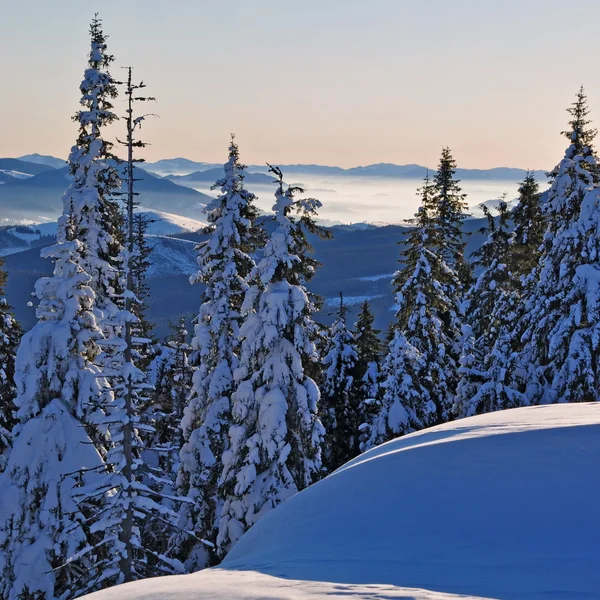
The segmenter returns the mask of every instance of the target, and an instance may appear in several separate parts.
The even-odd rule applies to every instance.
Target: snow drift
[[[219,568],[190,575],[138,582],[91,595],[94,600],[132,599],[197,600],[212,598],[321,598],[352,597],[378,599],[404,598],[427,599],[452,597],[553,599],[598,598],[600,594],[600,477],[600,404],[566,404],[517,409],[464,419],[415,433],[374,448],[279,506],[242,537]]]

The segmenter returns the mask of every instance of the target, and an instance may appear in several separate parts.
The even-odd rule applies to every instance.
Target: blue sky
[[[199,160],[224,160],[229,133],[235,131],[245,162],[316,163],[349,166],[378,162],[435,164],[442,144],[451,146],[461,166],[482,168],[503,165],[546,169],[558,161],[566,145],[558,133],[566,126],[566,109],[582,82],[587,89],[593,117],[600,114],[600,79],[597,64],[597,24],[600,20],[600,3],[583,0],[503,0],[419,0],[303,0],[203,1],[109,0],[90,4],[66,0],[4,2],[0,24],[2,99],[0,103],[0,156],[16,155],[34,151],[66,156],[75,134],[69,117],[77,109],[78,89],[88,51],[87,28],[94,9],[99,9],[117,66],[132,65],[158,101],[154,109],[161,117],[147,124],[148,160],[180,155]]]

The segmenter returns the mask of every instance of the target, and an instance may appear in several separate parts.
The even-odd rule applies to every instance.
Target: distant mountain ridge
[[[24,173],[31,175],[37,175],[44,172],[51,171],[55,168],[54,167],[14,158],[0,158],[0,170],[13,171]]]
[[[181,185],[189,185],[193,183],[206,183],[213,184],[224,176],[224,170],[222,166],[217,168],[212,168],[205,171],[196,171],[186,175],[168,175],[163,177]],[[271,184],[274,180],[274,176],[264,173],[245,172],[243,181],[247,184]]]
[[[292,164],[278,165],[285,174],[302,174],[369,177],[422,179],[428,171],[432,176],[436,170],[417,164],[398,165],[391,163],[378,163],[364,166],[359,166],[346,169],[337,166]],[[174,176],[187,177],[192,174],[196,175],[197,180],[201,180],[201,173],[222,168],[220,164],[192,161],[188,159],[178,158],[174,159],[165,159],[152,163],[144,163],[144,169],[176,180]],[[522,180],[525,176],[527,169],[504,167],[496,167],[488,169],[472,169],[460,168],[455,172],[459,179],[505,180],[515,181]],[[248,172],[263,173],[268,173],[268,165],[247,165]],[[546,170],[534,170],[533,172],[537,180],[546,181]]]
[[[53,156],[47,155],[41,155],[37,153],[33,153],[35,154],[30,154],[19,157],[19,160],[36,164],[46,165],[47,166],[58,169],[65,167],[67,160],[57,158]]]
[[[432,176],[436,170],[417,164],[398,165],[393,163],[376,163],[344,169],[343,167],[311,164],[294,164],[278,165],[285,173],[296,174],[330,175],[347,176],[422,179],[428,170]],[[222,163],[211,163],[179,157],[170,159],[163,159],[153,162],[144,162],[142,169],[177,182],[177,177],[186,177],[195,174],[195,181],[209,181],[212,176],[206,173],[210,171],[215,173],[222,168]],[[51,168],[59,169],[65,166],[65,161],[52,156],[36,154],[29,154],[16,159],[12,158],[0,159],[0,169],[19,171],[35,175]],[[521,168],[496,167],[487,169],[479,169],[457,168],[456,176],[461,179],[506,180],[516,181],[524,178],[527,170]],[[266,174],[269,167],[265,164],[247,166],[248,174]],[[537,180],[545,181],[547,172],[543,170],[532,170]],[[2,161],[18,161],[14,163],[8,163]]]
[[[8,178],[0,185],[0,202],[3,218],[18,221],[25,219],[32,221],[55,220],[62,210],[61,196],[67,188],[70,180],[69,169],[66,165],[59,169],[34,163],[28,163],[14,159],[0,159],[0,169],[3,169],[3,161],[14,161],[20,164],[6,163],[6,169],[19,170],[19,164],[29,165],[40,172],[26,179]],[[201,214],[199,209],[210,201],[210,197],[189,187],[181,186],[171,181],[136,167],[136,191],[143,195],[140,198],[146,207],[169,213],[173,213],[192,218],[198,218]]]

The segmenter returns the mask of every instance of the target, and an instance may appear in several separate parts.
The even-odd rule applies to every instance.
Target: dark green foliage
[[[11,446],[11,431],[17,421],[14,414],[14,400],[16,392],[14,383],[15,361],[16,352],[22,335],[22,330],[12,314],[12,310],[4,298],[4,290],[7,278],[6,273],[2,267],[4,262],[0,259],[0,472],[4,471],[5,461],[4,452]]]
[[[444,146],[437,171],[434,177],[428,197],[424,202],[424,206],[433,222],[435,234],[430,241],[430,247],[449,266],[457,272],[463,285],[467,286],[470,282],[471,276],[470,269],[465,260],[464,253],[466,244],[463,239],[462,228],[464,220],[468,217],[466,197],[459,184],[461,180],[455,179],[456,163],[449,148]]]
[[[328,348],[322,362],[326,369],[323,382],[319,416],[325,429],[325,438],[323,450],[323,463],[326,470],[332,472],[359,454],[360,399],[358,393],[357,361],[358,357],[354,336],[348,329],[346,323],[346,309],[340,292],[340,303],[336,320],[330,330],[330,339]]]
[[[149,244],[146,234],[151,220],[143,213],[135,213],[133,217],[135,251],[130,263],[132,278],[133,290],[136,300],[132,305],[132,312],[138,320],[133,327],[133,332],[136,339],[137,366],[144,371],[148,368],[154,354],[152,335],[152,325],[146,315],[148,307],[147,302],[149,295],[149,287],[147,283],[147,271],[151,264],[150,257],[153,249]]]
[[[546,227],[546,222],[541,208],[539,188],[532,172],[528,171],[519,188],[519,202],[512,212],[511,217],[514,224],[513,234],[507,260],[511,271],[517,276],[524,276],[530,273],[537,264],[540,254],[540,250]]]
[[[405,266],[394,275],[393,283],[397,296],[396,330],[403,335],[408,344],[395,344],[399,348],[415,348],[406,369],[415,373],[420,385],[425,389],[428,399],[423,398],[423,406],[405,406],[406,410],[413,412],[420,426],[426,426],[447,421],[450,417],[450,409],[456,388],[460,332],[460,295],[461,287],[455,270],[446,263],[441,254],[444,250],[456,258],[460,256],[461,242],[455,238],[454,250],[452,244],[445,245],[442,238],[452,230],[438,217],[436,187],[426,176],[423,187],[418,190],[423,202],[413,221],[414,228],[408,233],[401,263]],[[407,359],[388,356],[385,364],[394,365]],[[451,209],[446,206],[441,213],[450,215]],[[452,183],[445,182],[448,189],[454,189]],[[383,373],[389,381],[393,373]],[[397,382],[397,390],[403,387]],[[394,399],[389,397],[388,404]]]
[[[296,200],[295,195],[304,193],[304,189],[299,186],[289,186],[284,190],[283,173],[278,167],[269,165],[269,172],[273,173],[279,186],[279,198],[285,202],[282,210],[283,216],[289,218],[291,226],[289,233],[290,240],[289,247],[289,253],[294,255],[301,256],[303,260],[290,263],[280,262],[276,270],[274,280],[286,280],[292,285],[303,285],[310,281],[320,264],[315,258],[311,256],[314,250],[307,238],[307,234],[316,235],[323,239],[329,239],[333,237],[331,232],[320,226],[313,219],[322,203],[312,198]],[[293,215],[300,215],[299,219]]]
[[[370,363],[378,363],[380,359],[382,350],[382,345],[380,337],[381,331],[374,328],[374,316],[370,308],[368,301],[364,301],[355,326],[354,335],[358,357],[357,368],[357,376],[359,380],[363,378]]]

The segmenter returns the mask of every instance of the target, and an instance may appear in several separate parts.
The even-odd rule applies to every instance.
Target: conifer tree
[[[131,309],[137,320],[134,329],[134,335],[137,339],[138,349],[137,363],[144,372],[148,367],[153,357],[153,339],[152,326],[146,314],[148,308],[147,303],[150,291],[147,281],[147,272],[151,264],[150,258],[153,250],[147,239],[147,232],[151,221],[144,213],[136,213],[133,217],[134,239],[134,253],[131,259],[131,266],[133,290],[136,300]]]
[[[120,438],[114,436],[111,444],[104,435],[111,427],[114,396],[108,384],[110,364],[102,357],[115,340],[104,337],[110,334],[110,321],[120,312],[113,298],[119,292],[120,238],[120,211],[109,195],[121,184],[111,163],[110,145],[102,139],[102,129],[116,119],[110,103],[117,91],[107,69],[113,59],[108,55],[100,21],[96,16],[92,22],[89,64],[81,87],[83,107],[74,118],[80,126],[78,139],[69,156],[72,182],[63,197],[63,214],[59,220],[56,244],[42,251],[43,256],[54,259],[54,274],[36,282],[38,324],[23,337],[17,354],[15,380],[17,386],[14,452],[0,482],[3,497],[17,498],[3,514],[0,527],[2,597],[31,599],[75,596],[120,580],[112,561],[123,553],[114,530],[116,523],[107,517],[116,497],[117,482],[107,471],[103,456],[110,462],[112,449]]]
[[[381,331],[373,328],[374,319],[368,301],[364,301],[355,326],[354,333],[357,353],[356,376],[356,393],[360,403],[359,412],[359,446],[362,451],[367,440],[368,425],[379,411],[381,406],[381,368],[380,364],[382,348],[382,343],[379,337]]]
[[[598,259],[600,248],[598,194],[599,170],[593,142],[597,130],[590,129],[586,96],[581,88],[574,103],[568,110],[571,118],[569,131],[563,132],[569,142],[564,158],[551,174],[553,179],[544,208],[548,225],[538,266],[526,280],[522,316],[512,338],[520,343],[514,376],[515,383],[532,404],[542,403],[596,401],[599,396],[599,376],[596,358],[599,338]]]
[[[382,385],[384,390],[381,409],[368,426],[364,447],[368,448],[413,430],[445,422],[451,418],[452,400],[456,392],[460,331],[460,304],[458,293],[460,286],[457,274],[435,251],[443,248],[439,237],[445,234],[435,205],[436,182],[432,185],[428,175],[419,191],[422,203],[413,221],[414,226],[408,234],[402,260],[403,268],[395,273],[393,282],[398,307],[393,337],[383,366]],[[460,243],[456,240],[455,251],[449,242],[446,252],[455,258],[460,256]]]
[[[12,312],[11,308],[6,301],[4,288],[6,284],[7,276],[3,268],[3,262],[0,258],[0,474],[4,469],[11,446],[13,428],[16,423],[14,402],[16,391],[14,381],[16,351],[20,341],[22,331]]]
[[[438,236],[443,235],[436,218],[429,213],[432,200],[433,187],[427,176],[421,189],[422,204],[413,222],[415,226],[408,234],[402,260],[403,268],[396,273],[393,282],[397,296],[397,310],[394,335],[383,367],[382,386],[384,390],[381,409],[369,425],[365,449],[412,430],[444,422],[451,418],[452,400],[456,390],[457,376],[458,346],[460,335],[460,317],[459,300],[455,292],[460,288],[457,275],[433,249],[439,248]]]
[[[528,171],[519,188],[519,198],[518,203],[511,213],[511,219],[514,224],[510,247],[508,253],[507,263],[512,273],[519,277],[528,275],[537,265],[546,225],[540,201],[539,187],[532,172]]]
[[[89,526],[88,519],[99,507],[87,497],[80,503],[75,502],[72,491],[79,486],[86,490],[91,481],[87,475],[103,467],[103,462],[86,431],[94,433],[105,417],[103,409],[107,401],[100,370],[94,363],[99,352],[98,341],[103,338],[94,313],[95,294],[90,285],[91,277],[81,268],[87,250],[81,241],[70,239],[70,222],[79,220],[71,203],[65,202],[55,245],[43,250],[41,255],[55,259],[53,276],[39,279],[34,290],[39,302],[36,312],[39,321],[21,340],[15,363],[15,380],[17,391],[15,400],[17,424],[14,429],[14,448],[5,471],[0,477],[0,495],[9,500],[0,518],[0,597],[33,600],[39,597],[53,598],[85,589],[81,582],[81,574],[89,570],[98,557],[94,553],[78,554],[96,544],[96,536]]]
[[[457,415],[463,417],[523,405],[525,399],[509,385],[511,352],[508,334],[514,322],[516,308],[519,298],[519,282],[508,266],[511,249],[510,214],[506,203],[503,199],[497,206],[498,216],[496,220],[487,208],[483,208],[489,225],[480,232],[487,233],[487,239],[474,256],[474,265],[483,270],[467,294],[463,306],[466,322],[463,326],[463,337],[459,371],[460,376],[454,410]]]
[[[440,160],[425,206],[433,222],[436,238],[431,240],[431,249],[451,268],[455,270],[458,274],[463,286],[468,287],[471,280],[471,272],[470,267],[464,255],[466,245],[463,240],[462,227],[464,220],[468,217],[466,197],[459,184],[460,180],[455,178],[456,168],[456,162],[449,148],[444,146]]]
[[[192,369],[189,363],[189,356],[192,349],[188,341],[188,334],[184,317],[176,325],[172,325],[173,332],[168,341],[162,345],[157,355],[153,360],[150,369],[151,374],[150,381],[153,385],[152,400],[150,412],[155,432],[152,446],[156,449],[163,449],[159,454],[158,459],[163,473],[176,474],[179,468],[179,454],[183,445],[182,431],[180,427],[183,416],[184,408],[192,386]]]
[[[239,383],[233,396],[232,416],[234,421],[230,429],[230,447],[223,455],[222,493],[225,500],[219,525],[218,551],[222,555],[263,515],[279,503],[307,486],[321,475],[323,427],[318,418],[319,388],[306,372],[307,365],[317,359],[314,342],[315,324],[311,317],[314,307],[304,285],[312,277],[318,262],[308,254],[311,250],[307,237],[308,232],[328,236],[313,220],[320,203],[317,199],[299,199],[295,196],[303,191],[296,186],[284,188],[282,173],[277,167],[270,167],[276,178],[275,229],[267,243],[257,269],[261,281],[251,286],[246,296],[244,312],[248,315],[240,331],[242,340],[239,369],[236,378]]]
[[[82,96],[80,102],[81,108],[73,118],[79,125],[78,139],[69,156],[70,175],[73,179],[63,198],[63,203],[70,209],[62,215],[67,241],[79,240],[82,244],[81,267],[91,278],[89,284],[95,295],[94,310],[99,320],[110,319],[117,309],[114,303],[114,295],[118,288],[122,235],[122,217],[120,209],[113,196],[121,184],[117,170],[114,165],[115,159],[112,149],[113,144],[102,137],[102,130],[117,119],[112,103],[117,96],[117,85],[108,70],[115,58],[107,52],[106,36],[103,32],[101,21],[96,14],[90,26],[91,45],[88,64],[80,89]]]
[[[188,359],[191,350],[184,317],[177,324],[172,326],[173,331],[168,341],[156,346],[156,353],[149,367],[148,381],[152,386],[149,405],[145,408],[143,420],[151,429],[141,433],[143,444],[141,458],[144,462],[143,482],[156,492],[156,496],[167,510],[178,511],[181,505],[181,498],[176,497],[176,476],[180,466],[180,454],[183,443],[183,436],[180,426],[186,401],[191,389],[192,372]],[[188,534],[172,527],[172,522],[165,532],[165,522],[155,519],[142,522],[141,537],[144,545],[164,556],[175,556],[178,549],[174,543],[176,536],[178,541]]]
[[[97,544],[111,549],[105,559],[97,563],[89,577],[102,577],[107,584],[123,583],[154,575],[184,573],[185,569],[180,562],[165,555],[162,547],[157,547],[155,535],[148,540],[144,535],[157,523],[166,528],[176,528],[177,513],[161,502],[160,486],[152,486],[153,472],[143,460],[146,440],[154,431],[145,421],[143,409],[147,404],[151,387],[143,370],[138,366],[140,358],[139,345],[145,342],[135,335],[140,326],[135,307],[140,302],[136,295],[141,270],[136,271],[136,261],[140,257],[136,242],[135,208],[138,194],[135,190],[134,163],[134,148],[143,148],[146,144],[136,136],[146,116],[134,116],[134,104],[154,98],[140,96],[140,90],[146,87],[144,83],[133,84],[132,69],[128,67],[128,75],[125,94],[127,98],[126,120],[127,138],[123,143],[127,148],[126,177],[126,212],[125,243],[121,258],[123,294],[118,298],[120,310],[111,322],[115,336],[105,342],[112,350],[104,363],[105,373],[111,383],[112,401],[107,407],[107,419],[112,443],[106,457],[107,467],[102,485],[112,490],[104,515],[99,515],[94,525],[97,530],[103,532],[103,539]]]
[[[356,373],[358,388],[358,394],[361,399],[376,398],[378,394],[379,372],[379,365],[382,346],[379,336],[381,332],[374,328],[374,316],[370,308],[368,301],[364,300],[354,330],[354,335],[357,353],[357,358]]]
[[[232,136],[224,177],[215,183],[222,193],[208,206],[209,238],[198,246],[198,273],[190,279],[192,283],[201,282],[205,287],[192,341],[192,365],[194,369],[191,392],[181,425],[184,437],[178,481],[180,493],[190,498],[195,504],[183,506],[180,523],[182,528],[196,532],[214,545],[222,499],[219,481],[222,471],[221,457],[229,451],[229,430],[232,420],[231,396],[234,390],[234,374],[239,367],[238,343],[241,308],[249,274],[255,265],[249,254],[260,241],[260,235],[253,224],[258,214],[254,204],[255,196],[244,188],[244,167],[239,160],[239,149]],[[207,545],[194,543],[192,548],[186,539],[181,551],[192,570],[202,568],[215,561],[214,553],[207,554]]]
[[[346,309],[343,303],[343,297],[340,292],[340,303],[337,318],[330,329],[329,346],[322,362],[325,369],[319,413],[320,418],[325,430],[325,439],[323,449],[323,464],[327,471],[332,472],[359,454],[360,450],[358,436],[360,421],[360,399],[357,393],[358,389],[357,366],[358,356],[354,336],[346,325]]]

